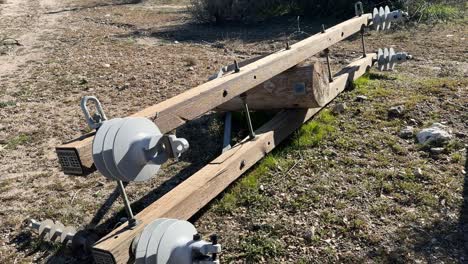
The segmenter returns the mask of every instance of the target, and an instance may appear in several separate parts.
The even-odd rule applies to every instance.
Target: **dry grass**
[[[454,131],[460,131],[467,114],[462,108],[466,83],[460,65],[460,56],[464,51],[462,36],[466,35],[466,25],[420,27],[409,31],[398,40],[398,47],[414,54],[419,60],[398,68],[400,72],[385,74],[373,74],[357,83],[355,90],[342,95],[337,101],[349,103],[346,115],[332,116],[327,112],[306,126],[229,190],[195,221],[202,234],[218,233],[223,247],[222,262],[289,262],[306,263],[316,259],[331,262],[347,259],[354,262],[415,261],[436,256],[439,261],[452,262],[459,256],[458,216],[460,209],[461,169],[466,160],[465,153],[454,149],[436,158],[421,150],[412,142],[397,138],[397,131],[413,119],[418,119],[420,127],[432,121],[447,121]],[[144,5],[116,5],[68,12],[60,21],[60,27],[51,29],[39,39],[41,46],[48,47],[41,61],[29,61],[13,74],[3,77],[0,92],[0,156],[1,160],[0,195],[1,240],[0,263],[9,263],[21,258],[25,262],[79,262],[64,250],[57,251],[57,245],[38,242],[36,235],[26,230],[23,221],[28,217],[53,219],[81,228],[93,228],[100,236],[109,231],[124,213],[121,201],[115,198],[115,184],[96,173],[84,178],[68,177],[59,172],[53,146],[86,132],[86,125],[79,108],[81,96],[93,94],[102,100],[108,117],[124,116],[173,96],[206,81],[207,77],[235,59],[249,58],[284,47],[284,33],[291,30],[290,23],[269,25],[259,28],[229,28],[216,29],[199,26],[195,34],[184,24],[189,16],[185,13],[167,12]],[[194,172],[220,152],[221,129],[216,115],[208,115],[177,131],[178,135],[189,138],[191,149],[179,163],[171,163],[164,167],[159,177],[143,184],[129,184],[128,191],[137,212]],[[347,61],[358,56],[359,40],[351,40],[332,47],[332,60],[334,71]],[[409,112],[402,119],[388,120],[386,111],[389,105],[404,104]],[[369,37],[369,50],[393,43],[394,34]],[[16,32],[18,26],[27,31],[32,19],[25,11],[24,24],[2,21],[7,33]],[[370,99],[363,103],[353,102],[356,94],[366,94]],[[441,64],[452,76],[439,78]],[[417,178],[412,171],[420,166],[425,174]],[[187,65],[194,64],[194,71],[187,71]],[[66,27],[67,23],[81,27]]]

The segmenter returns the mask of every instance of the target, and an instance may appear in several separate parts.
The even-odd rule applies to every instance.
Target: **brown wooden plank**
[[[273,119],[256,131],[257,136],[255,140],[246,139],[221,155],[168,193],[136,215],[136,217],[140,223],[136,228],[131,230],[122,225],[96,243],[93,250],[100,253],[104,252],[112,256],[117,263],[127,263],[130,257],[129,250],[132,241],[145,226],[155,220],[163,217],[181,219],[188,219],[207,204],[247,170],[277,146],[284,139],[323,108],[319,108],[285,110],[276,115]],[[345,89],[348,83],[365,73],[366,69],[372,65],[377,54],[368,54],[368,56],[352,63],[337,75],[330,84],[330,88],[333,98]]]
[[[249,90],[294,66],[304,61],[308,58],[346,38],[358,32],[363,25],[368,25],[371,14],[366,14],[359,17],[355,17],[326,30],[325,33],[321,33],[314,35],[291,46],[289,50],[282,50],[257,60],[241,68],[241,71],[237,73],[232,72],[220,78],[208,82],[165,101],[145,109],[132,115],[134,117],[147,117],[154,121],[158,126],[162,133],[166,133],[182,125],[188,121],[192,120]],[[90,148],[91,141],[87,140],[83,142],[76,142],[74,148],[79,155]],[[78,158],[84,164],[91,162],[88,158],[79,156]],[[57,151],[69,147],[67,146],[57,146]]]
[[[322,106],[329,101],[328,76],[328,72],[321,62],[315,62],[293,67],[250,90],[245,93],[247,95],[246,100],[251,110],[289,109],[296,108],[310,108]],[[231,100],[217,107],[216,110],[225,111],[238,111],[243,109],[243,102],[240,97],[236,97]]]

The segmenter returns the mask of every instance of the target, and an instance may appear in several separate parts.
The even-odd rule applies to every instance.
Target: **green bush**
[[[285,15],[295,15],[321,17],[331,17],[343,19],[353,16],[354,12],[354,5],[355,1],[343,0],[191,0],[191,12],[198,21],[205,22],[213,22],[217,24],[222,24],[228,22],[235,22],[252,23],[262,21],[273,17]],[[402,9],[410,13],[411,18],[418,21],[427,21],[448,20],[461,17],[465,14],[462,10],[466,9],[466,3],[462,0],[443,1],[439,0],[364,0],[365,11],[370,12],[374,7],[388,5],[393,9]]]

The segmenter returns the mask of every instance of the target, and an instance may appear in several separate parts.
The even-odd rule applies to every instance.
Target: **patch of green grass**
[[[362,76],[353,82],[352,85],[353,92],[356,94],[362,95],[370,97],[385,97],[393,93],[392,89],[387,89],[380,85],[380,80],[387,81],[390,77],[380,74],[371,73],[367,73]]]
[[[9,140],[5,148],[10,150],[14,150],[15,149],[20,145],[21,145],[25,144],[31,140],[30,136],[26,134],[19,134],[19,135]]]
[[[227,213],[232,213],[236,207],[244,205],[245,206],[255,206],[263,208],[267,208],[269,204],[269,198],[260,193],[259,179],[264,177],[280,163],[279,159],[272,154],[270,154],[253,170],[245,177],[235,184],[235,186],[226,193],[220,201],[216,204],[215,209],[217,212],[222,214]]]
[[[241,246],[244,253],[245,261],[248,263],[256,263],[262,260],[263,256],[264,257],[274,258],[283,255],[285,251],[284,247],[279,240],[273,237],[260,234],[256,233],[247,237],[241,241]]]
[[[451,159],[453,163],[461,163],[463,159],[463,155],[461,153],[457,152],[458,153],[454,153],[451,155]]]
[[[442,3],[438,3],[436,4],[432,4],[428,7],[422,12],[422,19],[427,21],[431,21],[438,20],[447,21],[457,19],[462,17],[463,16],[463,12],[456,6],[446,4]]]
[[[11,106],[16,106],[16,102],[12,101],[8,101],[4,102],[0,102],[0,108],[5,108]]]
[[[317,146],[324,137],[335,131],[335,126],[336,118],[329,110],[325,110],[320,113],[316,119],[307,123],[300,128],[298,132],[294,141],[294,146],[300,148]]]

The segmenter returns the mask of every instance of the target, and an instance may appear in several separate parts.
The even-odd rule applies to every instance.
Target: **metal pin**
[[[234,68],[235,66],[234,72],[236,73],[240,72],[240,69],[237,61],[235,59],[234,62]]]
[[[290,50],[291,49],[288,41],[286,41],[286,50]]]
[[[249,137],[252,141],[254,139],[256,135],[255,134],[252,123],[248,106],[247,101],[247,95],[244,93],[240,95],[241,100],[242,98],[244,109],[244,111],[246,115],[248,127],[249,129]]]
[[[365,40],[364,36],[365,30],[365,26],[362,26],[361,29],[361,39],[362,45],[363,57],[364,59],[367,55],[366,53]]]
[[[323,23],[322,26],[321,33],[325,33],[325,26]]]
[[[128,221],[128,226],[132,229],[138,225],[138,223],[133,214],[130,203],[126,194],[125,188],[122,181],[118,180],[120,181],[117,181],[119,190],[124,201],[124,206],[127,214],[129,218]]]
[[[328,48],[324,50],[325,54],[326,54],[326,58],[328,70],[329,76],[329,81],[330,83],[334,81],[333,80],[331,69],[330,62],[329,52],[330,52]]]

